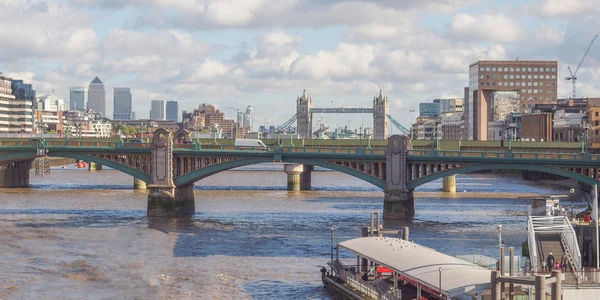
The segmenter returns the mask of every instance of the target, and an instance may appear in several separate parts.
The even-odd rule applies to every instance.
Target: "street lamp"
[[[571,201],[571,216],[574,220],[574,202],[573,195],[575,191],[574,187],[573,189],[572,187],[569,191],[569,197]]]
[[[503,270],[500,270],[501,266],[500,262],[502,259],[503,254],[502,247],[502,238],[501,240],[502,225],[500,224],[498,225],[497,226],[498,232],[498,236],[499,254],[499,262],[498,266],[500,273],[501,271],[501,275],[503,274]]]
[[[439,151],[440,150],[439,145],[439,141],[441,137],[441,131],[437,126],[436,124],[435,134],[436,144],[436,151]]]

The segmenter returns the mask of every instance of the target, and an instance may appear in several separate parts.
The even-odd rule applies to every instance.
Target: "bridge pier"
[[[102,170],[102,165],[98,163],[94,162],[89,162],[88,166],[88,170],[91,171],[97,171]]]
[[[451,175],[443,178],[443,192],[454,193],[456,192],[456,175]]]
[[[149,186],[147,217],[169,217],[193,214],[195,211],[195,206],[193,189],[194,183],[175,187],[173,186],[159,186],[153,185]]]
[[[311,180],[312,174],[313,169],[314,171],[314,166],[312,165],[305,165],[307,164],[303,165],[303,170],[300,176],[300,190],[311,190],[312,186],[312,178]]]
[[[300,191],[301,189],[301,173],[302,175],[304,169],[302,164],[285,164],[284,166],[284,170],[287,175],[287,190],[290,191]]]
[[[29,186],[29,172],[32,165],[32,161],[20,161],[16,162],[3,165],[0,165],[0,188],[24,188]]]
[[[193,183],[176,186],[173,182],[173,145],[172,134],[170,131],[160,128],[154,132],[151,147],[151,164],[150,168],[151,178],[151,184],[147,185],[148,192],[148,198],[147,217],[171,217],[189,214],[193,214],[195,210],[193,187]]]
[[[394,220],[411,218],[415,214],[413,190],[407,190],[407,158],[408,150],[412,150],[412,144],[410,138],[406,136],[393,135],[389,138],[386,153],[386,175],[385,177],[386,183],[384,191],[384,202],[383,213],[384,219]]]
[[[401,219],[406,219],[411,217],[415,215],[415,210],[413,190],[408,191],[395,191],[397,192],[390,191],[385,191],[383,213],[384,219],[396,220]]]
[[[147,186],[146,187],[146,182],[135,177],[134,176],[133,185],[133,189],[138,190],[146,190]]]

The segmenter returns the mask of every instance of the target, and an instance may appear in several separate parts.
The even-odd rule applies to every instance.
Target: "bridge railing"
[[[570,153],[546,153],[508,152],[498,152],[476,151],[446,151],[424,150],[409,150],[408,155],[439,157],[467,157],[490,158],[501,158],[524,159],[537,159],[541,160],[545,159],[552,160],[600,160],[600,155],[596,154],[586,155]]]
[[[110,142],[102,141],[60,141],[53,140],[49,141],[45,141],[46,145],[50,147],[97,147],[120,148],[150,148],[151,144],[147,143],[135,143],[114,141]],[[25,141],[0,141],[0,147],[4,146],[9,147],[35,148],[39,142],[35,139]]]
[[[266,148],[262,147],[237,146],[233,145],[211,145],[203,144],[205,145],[193,144],[177,144],[173,146],[178,149],[201,150],[207,150],[240,151],[244,150],[249,151],[271,152],[272,153],[276,152],[287,153],[323,153],[346,154],[369,155],[385,155],[387,149],[377,148],[344,148],[322,147],[280,147],[278,148],[270,146]]]

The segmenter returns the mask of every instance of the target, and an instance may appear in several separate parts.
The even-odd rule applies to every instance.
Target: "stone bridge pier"
[[[407,190],[407,158],[408,150],[412,150],[412,146],[410,138],[406,136],[393,135],[388,139],[388,143],[386,157],[386,183],[384,191],[384,206],[383,211],[384,219],[394,220],[411,218],[415,213],[413,190]]]
[[[29,187],[29,173],[32,166],[32,160],[25,161],[19,161],[11,163],[0,165],[0,188],[22,188]]]
[[[192,183],[180,186],[175,186],[173,182],[173,142],[172,133],[167,130],[161,128],[154,132],[151,148],[151,183],[147,186],[148,194],[148,198],[147,217],[171,217],[195,213],[195,208],[193,188],[194,184]]]

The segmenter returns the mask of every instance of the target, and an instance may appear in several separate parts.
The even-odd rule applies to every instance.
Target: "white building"
[[[166,118],[166,101],[164,100],[152,100],[151,103],[150,119],[155,120],[165,120]]]
[[[584,111],[576,113],[568,113],[563,110],[557,110],[554,115],[553,124],[553,128],[558,129],[562,128],[566,128],[581,127],[582,122],[582,118],[586,116],[586,114]]]
[[[33,101],[29,100],[16,100],[16,96],[12,95],[11,79],[0,76],[0,132],[5,133],[31,133],[33,126]]]
[[[43,95],[39,96],[36,98],[38,103],[37,107],[41,110],[46,111],[50,111],[55,112],[60,111],[64,111],[64,100],[58,96],[57,96],[53,94],[51,95]]]

